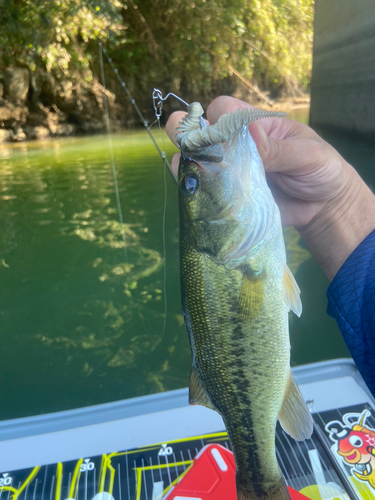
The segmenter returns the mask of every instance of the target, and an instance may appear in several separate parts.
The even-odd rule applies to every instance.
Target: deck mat
[[[0,500],[188,500],[235,500],[235,467],[226,432],[220,432],[166,443],[161,443],[125,451],[118,451],[94,457],[85,457],[72,461],[27,469],[0,473]],[[353,499],[375,500],[375,414],[370,405],[358,405],[314,414],[315,428],[312,438],[303,442],[295,442],[278,425],[276,436],[276,451],[280,467],[292,494],[292,499],[302,498],[297,492],[313,500]]]

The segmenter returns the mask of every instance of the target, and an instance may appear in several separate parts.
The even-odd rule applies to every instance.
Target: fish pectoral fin
[[[285,392],[283,404],[279,413],[278,418],[283,429],[286,432],[298,442],[311,437],[313,430],[313,422],[311,414],[295,381],[291,371],[287,387]]]
[[[243,277],[239,295],[238,308],[238,314],[241,320],[245,321],[249,321],[261,315],[264,305],[264,281],[266,274],[265,269],[256,270],[252,269],[248,269],[246,273]]]
[[[198,404],[204,406],[208,408],[217,411],[211,402],[209,397],[205,391],[201,383],[194,367],[192,367],[190,378],[189,387],[189,404],[192,405]]]
[[[288,309],[293,311],[299,318],[302,311],[302,303],[300,297],[300,290],[291,271],[287,265],[285,265],[283,280],[284,290],[284,300]]]

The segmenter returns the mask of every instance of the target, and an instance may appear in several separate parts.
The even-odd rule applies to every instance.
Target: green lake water
[[[139,132],[112,136],[125,231],[126,251],[125,255],[114,190],[107,136],[97,136],[0,146],[0,336],[1,348],[0,419],[27,416],[113,401],[187,386],[190,369],[190,350],[180,309],[177,194],[175,184],[167,173],[166,261],[163,246],[163,206],[165,193],[163,165],[146,133]],[[286,239],[290,265],[301,288],[304,311],[301,318],[291,317],[292,365],[348,355],[336,324],[326,313],[326,278],[294,230],[286,229]],[[167,154],[170,158],[175,148],[165,140]],[[155,128],[155,136],[163,149],[161,133]],[[306,111],[295,118],[306,120]],[[166,282],[164,286],[164,268],[166,264]],[[165,299],[167,299],[167,314],[165,318]]]

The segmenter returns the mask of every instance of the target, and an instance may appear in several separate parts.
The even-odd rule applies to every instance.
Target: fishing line
[[[167,302],[167,263],[166,240],[166,219],[167,197],[167,187],[166,170],[164,167],[163,171],[164,189],[164,203],[163,207],[162,228],[163,254],[164,258],[163,279],[163,284],[164,306],[164,319],[163,323],[162,336],[164,336],[166,330],[167,314],[168,305]],[[160,119],[157,119],[159,126],[159,130],[162,137],[163,144],[163,148],[165,151],[164,137],[162,132],[160,123]]]
[[[124,249],[125,261],[128,262],[128,258],[126,246],[126,240],[123,220],[121,204],[119,193],[116,170],[114,157],[113,150],[112,138],[110,129],[109,110],[107,97],[106,92],[104,71],[103,58],[103,51],[102,44],[103,43],[99,42],[99,53],[100,65],[101,77],[103,89],[103,99],[105,111],[105,116],[107,132],[112,172],[115,191],[118,214],[122,232],[122,237],[124,245]]]
[[[166,263],[167,259],[166,242],[166,222],[167,200],[167,187],[166,170],[167,168],[176,183],[178,182],[172,172],[171,167],[166,157],[164,137],[161,127],[160,120],[162,105],[158,104],[158,109],[155,108],[157,98],[163,101],[171,95],[175,97],[187,105],[183,100],[173,94],[169,94],[163,99],[160,90],[156,94],[154,89],[153,100],[156,117],[156,119],[149,127],[134,99],[128,89],[125,82],[121,77],[117,69],[114,65],[111,58],[107,54],[106,49],[101,48],[103,43],[99,42],[100,56],[100,64],[102,84],[105,91],[104,67],[103,62],[103,53],[127,96],[141,121],[159,154],[166,168],[164,168],[164,200],[162,221],[163,247],[163,258],[164,262],[163,275],[164,314],[162,332],[163,337],[166,330],[168,306],[167,295],[167,268]],[[163,144],[163,152],[159,147],[150,129],[157,121]],[[112,143],[110,136],[108,103],[106,94],[103,92],[105,104],[107,130],[109,137],[111,156],[111,161],[113,158]],[[122,224],[122,215],[120,202],[118,192],[116,173],[113,160],[113,164],[114,180],[118,205]],[[125,242],[125,232],[124,234],[124,244]]]
[[[161,151],[153,135],[150,130],[151,127],[148,127],[148,121],[145,119],[136,102],[129,91],[125,82],[121,77],[117,69],[114,65],[111,58],[107,55],[106,49],[102,48],[102,52],[106,58],[122,88],[137,114],[159,154],[165,166],[168,170],[177,184],[175,177],[173,176],[170,164],[167,159],[164,151]],[[101,48],[101,42],[99,42]],[[154,122],[151,126],[155,123]]]
[[[150,131],[154,124],[158,122],[160,120],[156,119],[148,128],[149,132]]]

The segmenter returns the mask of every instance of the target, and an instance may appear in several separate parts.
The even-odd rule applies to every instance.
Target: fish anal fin
[[[311,437],[313,430],[313,422],[311,414],[295,381],[291,371],[287,387],[285,392],[283,404],[278,416],[281,425],[285,432],[286,432],[298,442]]]
[[[194,367],[192,367],[190,378],[189,387],[189,404],[194,405],[198,404],[206,407],[210,409],[215,410],[215,409],[210,400],[201,383]]]
[[[302,303],[300,297],[300,290],[291,271],[287,265],[285,265],[283,280],[284,290],[284,300],[288,309],[293,311],[299,318],[302,312]]]

